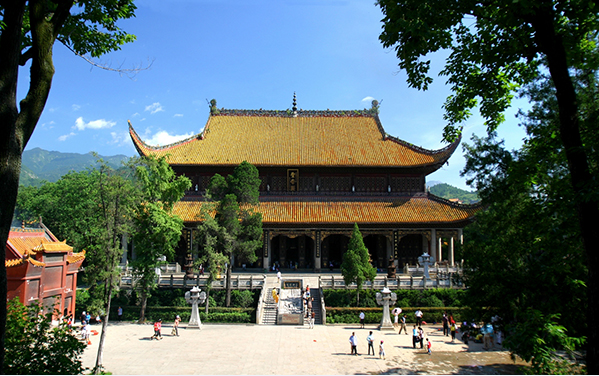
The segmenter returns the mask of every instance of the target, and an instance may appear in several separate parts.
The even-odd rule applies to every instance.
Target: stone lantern
[[[190,290],[185,293],[185,298],[188,303],[192,304],[192,310],[188,328],[194,328],[201,329],[201,322],[199,312],[199,304],[201,304],[205,301],[206,297],[206,293],[200,290],[200,287],[195,286]]]
[[[430,255],[426,252],[425,252],[420,256],[418,258],[418,264],[423,265],[424,271],[424,277],[428,280],[430,280],[429,270],[429,266],[431,265],[430,259],[431,259]]]
[[[394,327],[390,317],[390,306],[395,304],[397,298],[396,294],[391,292],[386,286],[380,293],[376,292],[376,300],[378,304],[383,306],[383,314],[379,330],[394,330]]]

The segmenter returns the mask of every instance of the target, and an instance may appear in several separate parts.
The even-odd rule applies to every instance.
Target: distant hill
[[[461,189],[450,185],[445,183],[441,183],[430,187],[430,192],[435,195],[447,199],[454,199],[456,198],[467,204],[473,203],[481,201],[476,192],[472,192]]]
[[[71,171],[81,171],[96,165],[96,158],[90,153],[85,154],[71,153],[65,153],[54,151],[47,151],[40,148],[23,151],[20,179],[20,185],[27,185],[40,186],[43,181],[54,182],[58,180],[64,175]],[[121,168],[121,162],[130,158],[124,155],[118,155],[114,156],[99,156],[109,165],[114,168]]]

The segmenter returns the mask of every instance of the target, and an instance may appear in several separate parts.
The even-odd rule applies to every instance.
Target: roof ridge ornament
[[[297,110],[296,93],[297,92],[294,92],[293,99],[293,104],[292,111],[293,117],[297,117],[298,115]]]

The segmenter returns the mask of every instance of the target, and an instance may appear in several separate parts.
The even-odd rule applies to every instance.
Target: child
[[[81,339],[85,340],[86,338],[86,334],[87,330],[86,321],[84,320],[82,321],[81,332]]]
[[[426,339],[427,343],[427,349],[428,355],[431,355],[431,351],[432,343],[430,342],[428,338]]]
[[[382,340],[380,341],[379,350],[379,356],[380,358],[385,359],[385,358],[384,341]]]
[[[154,323],[154,334],[151,338],[151,340],[155,338],[158,339],[162,339],[161,332],[162,320],[160,319]]]
[[[171,335],[176,336],[174,335],[179,336],[178,330],[179,324],[181,320],[180,316],[178,315],[177,314],[174,323],[174,325],[172,330]]]

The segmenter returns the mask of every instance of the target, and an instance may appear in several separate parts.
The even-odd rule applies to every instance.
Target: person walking
[[[420,345],[420,349],[423,349],[424,343],[424,332],[422,328],[420,327],[418,327],[418,337]]]
[[[117,311],[118,321],[122,321],[123,310],[122,307],[119,306]]]
[[[429,340],[428,338],[426,339],[427,345],[427,351],[428,355],[431,355],[431,350],[432,344]]]
[[[314,329],[315,316],[315,312],[313,311],[312,310],[311,315],[309,322],[310,329]]]
[[[392,310],[392,314],[394,315],[394,327],[398,327],[399,325],[399,315],[401,314],[402,310],[401,308],[397,307],[396,307]]]
[[[349,340],[351,347],[351,355],[359,355],[357,352],[357,339],[355,335],[355,332],[352,332],[352,334],[349,339]]]
[[[311,310],[312,312],[312,307],[314,298],[308,298],[307,304],[306,317],[309,317]]]
[[[359,315],[360,322],[361,326],[361,328],[364,328],[365,326],[365,315],[363,311],[361,311]]]
[[[368,350],[368,355],[370,355],[370,352],[372,348],[372,355],[375,355],[374,344],[374,338],[372,330],[371,332],[370,330],[369,335],[367,338]]]
[[[423,313],[419,308],[415,313],[416,320],[416,324],[419,328],[420,327],[422,323]]]
[[[443,335],[445,336],[449,336],[449,319],[445,311],[443,314],[442,320],[443,326]]]
[[[385,359],[385,357],[384,342],[385,341],[381,340],[379,346],[379,357],[383,359]]]
[[[406,324],[406,322],[407,318],[405,314],[404,314],[401,319],[401,326],[398,334],[401,334],[403,329],[404,332],[405,330],[405,334],[408,335]]]

